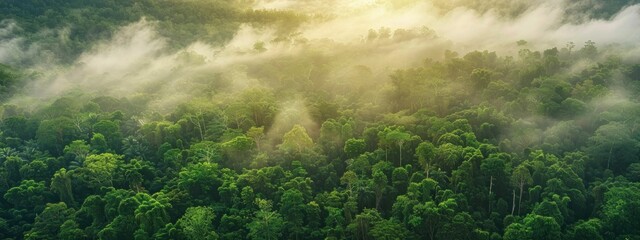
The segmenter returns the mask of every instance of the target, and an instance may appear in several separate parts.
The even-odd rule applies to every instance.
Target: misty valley
[[[352,0],[28,0],[0,0],[0,239],[198,239],[297,239],[560,240],[640,240],[640,1],[634,0]]]

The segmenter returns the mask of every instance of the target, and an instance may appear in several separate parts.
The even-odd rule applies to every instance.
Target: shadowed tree
[[[375,203],[376,210],[380,210],[382,200],[383,196],[387,190],[388,186],[388,179],[386,175],[385,175],[383,171],[374,171],[372,175],[373,181],[373,188],[376,196]]]
[[[71,218],[75,212],[73,208],[68,208],[65,203],[59,203],[53,204],[49,203],[46,207],[43,212],[36,217],[34,225],[30,231],[24,234],[25,239],[56,239],[61,231],[60,230],[63,223]]]
[[[616,172],[624,171],[630,164],[638,160],[638,153],[640,149],[639,142],[633,136],[626,125],[616,122],[611,122],[598,128],[593,136],[589,139],[590,143],[589,151],[597,162],[604,165],[606,169],[610,169]]]
[[[41,122],[36,134],[36,138],[39,146],[45,151],[48,151],[53,154],[59,155],[63,153],[64,147],[74,139],[78,139],[75,136],[76,128],[75,128],[71,119],[64,117],[49,120],[45,120]]]

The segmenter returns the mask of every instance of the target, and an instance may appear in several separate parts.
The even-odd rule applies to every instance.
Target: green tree
[[[61,202],[62,203],[50,204],[49,202],[43,212],[37,215],[35,222],[31,230],[24,234],[25,239],[56,239],[60,231],[62,225],[68,220],[72,217],[75,211],[71,208],[68,208],[66,204]]]
[[[188,166],[181,171],[180,172],[177,179],[178,186],[186,191],[195,200],[203,201],[208,200],[215,200],[219,199],[218,189],[222,184],[222,174],[219,169],[218,164],[206,162],[194,164]]]
[[[313,146],[313,140],[309,137],[305,128],[300,125],[294,125],[292,129],[284,135],[282,144],[278,146],[279,149],[287,153],[296,154],[300,154],[307,151],[311,150]]]
[[[462,163],[463,157],[463,147],[449,143],[446,143],[441,145],[436,148],[436,152],[435,164],[440,167],[444,171],[449,173],[458,167]]]
[[[412,215],[409,220],[409,224],[414,230],[416,232],[422,236],[428,236],[430,240],[436,239],[436,237],[443,227],[454,215],[457,205],[454,199],[448,199],[437,204],[432,201],[427,202],[423,204],[418,204],[414,206]]]
[[[536,205],[537,206],[533,209],[532,213],[542,216],[552,217],[559,225],[563,225],[564,223],[564,216],[563,216],[557,203],[553,201],[544,200],[544,201]]]
[[[640,213],[640,202],[637,200],[640,199],[640,187],[636,184],[632,185],[611,187],[604,195],[604,204],[602,207],[602,218],[607,228],[611,230],[615,235],[619,236],[627,234],[633,234],[637,235],[640,234],[640,230],[636,226],[640,226],[640,221],[637,217]]]
[[[512,185],[517,186],[519,189],[518,211],[518,215],[520,215],[520,211],[521,207],[523,190],[525,185],[533,184],[533,180],[529,171],[524,165],[519,165],[513,172],[511,177],[511,181]],[[514,211],[513,207],[512,210],[511,214],[513,215],[513,209]]]
[[[387,219],[376,222],[369,232],[371,236],[375,239],[380,240],[397,240],[408,239],[411,233],[401,223],[394,219],[388,220]]]
[[[136,221],[138,222],[140,227],[138,231],[142,230],[143,235],[151,236],[164,227],[168,223],[170,219],[168,211],[172,206],[167,201],[166,197],[165,197],[162,192],[154,194],[153,196],[144,193],[138,193],[135,197],[140,204],[137,207],[134,212]]]
[[[346,141],[343,150],[348,158],[354,158],[365,152],[366,144],[364,139],[359,139],[351,138],[347,140]]]
[[[400,161],[399,166],[402,166],[402,146],[411,139],[411,134],[410,134],[402,129],[396,129],[392,130],[388,128],[384,128],[386,129],[382,133],[381,137],[380,135],[381,143],[379,143],[387,149],[394,145],[398,146],[399,150],[398,149]]]
[[[406,192],[409,182],[409,175],[408,171],[404,168],[402,167],[398,167],[393,170],[392,175],[392,190],[393,190],[398,194],[403,194]]]
[[[550,217],[542,216],[534,214],[529,214],[524,220],[525,225],[531,232],[531,239],[550,240],[558,240],[562,239],[562,235],[560,226],[554,218]]]
[[[105,136],[99,133],[94,133],[92,137],[90,142],[91,144],[91,150],[98,153],[105,153],[110,152],[110,148],[109,147],[106,139]]]
[[[122,143],[123,147],[123,153],[126,157],[130,159],[137,158],[142,160],[146,159],[149,155],[149,149],[148,144],[142,138],[130,136],[124,138]]]
[[[246,136],[252,139],[255,143],[257,150],[261,150],[261,144],[263,141],[265,137],[264,131],[264,127],[252,127],[246,132]]]
[[[186,210],[184,215],[177,221],[176,225],[179,226],[182,231],[187,238],[191,240],[206,239],[206,240],[213,239],[218,239],[218,235],[216,233],[213,228],[213,221],[215,217],[214,211],[209,207],[191,207]]]
[[[416,153],[415,154],[418,159],[418,162],[428,177],[429,177],[429,172],[431,168],[431,166],[436,156],[436,149],[434,145],[430,142],[421,142],[416,149]]]
[[[105,120],[100,120],[99,122],[95,123],[92,127],[94,134],[98,133],[103,135],[107,142],[110,149],[117,150],[119,151],[121,149],[122,141],[122,137],[119,124],[113,121]]]
[[[72,155],[74,160],[75,161],[81,164],[83,163],[86,158],[90,153],[90,146],[83,140],[77,140],[73,141],[64,148],[64,153],[67,154]]]
[[[51,180],[51,185],[50,187],[53,192],[58,194],[61,201],[71,206],[75,206],[75,202],[72,189],[71,177],[71,173],[66,170],[65,168],[61,168],[56,172]]]
[[[220,239],[242,239],[247,237],[248,231],[246,227],[249,223],[250,219],[245,216],[233,215],[226,214],[221,217],[219,226],[218,227],[218,232],[220,232]]]
[[[255,240],[271,240],[280,239],[282,235],[283,228],[285,223],[281,215],[276,212],[271,210],[271,204],[268,200],[260,199],[256,199],[256,203],[259,208],[252,220],[247,226],[249,230],[248,238]]]
[[[247,163],[247,159],[249,159],[252,152],[255,146],[255,142],[251,138],[244,136],[238,136],[229,141],[222,143],[221,147],[225,152],[231,162],[227,165],[233,166],[233,169],[240,169],[244,166],[249,165],[245,163]]]
[[[464,240],[474,238],[474,228],[475,230],[474,220],[471,215],[465,212],[461,212],[455,214],[451,220],[451,222],[444,225],[442,231],[438,232],[438,239]]]
[[[385,175],[383,171],[374,171],[372,175],[373,184],[373,188],[375,192],[376,199],[375,204],[376,209],[379,210],[381,207],[382,199],[384,194],[387,190],[388,186],[388,179],[386,175]]]
[[[252,88],[244,92],[239,96],[239,100],[242,106],[245,106],[246,112],[249,118],[251,118],[256,126],[269,126],[272,122],[274,117],[277,110],[274,94],[267,89],[263,88]]]
[[[290,189],[285,191],[282,195],[280,202],[280,214],[283,218],[285,227],[284,229],[288,234],[288,239],[298,239],[302,237],[303,231],[304,218],[306,214],[305,212],[306,206],[302,192],[296,189]]]
[[[484,179],[488,180],[489,205],[489,212],[491,212],[491,207],[493,204],[492,199],[491,201],[493,195],[504,195],[504,192],[500,192],[505,190],[509,179],[507,178],[506,165],[504,160],[500,158],[496,157],[489,157],[482,162],[480,166],[481,172],[485,174],[486,178]]]
[[[11,204],[17,208],[27,209],[31,209],[43,207],[44,203],[49,199],[49,194],[46,189],[44,180],[41,182],[37,182],[33,180],[22,180],[19,186],[13,187],[8,190],[3,196],[6,201]]]
[[[474,69],[471,73],[469,78],[472,82],[474,89],[483,89],[487,87],[487,86],[490,82],[492,78],[495,73],[487,69],[481,68],[477,69]]]
[[[0,125],[0,130],[2,130],[4,136],[7,137],[18,138],[26,141],[27,140],[32,139],[35,135],[37,126],[37,122],[26,118],[22,116],[10,116],[12,117],[7,117],[3,119]]]
[[[58,155],[62,154],[64,147],[74,139],[77,139],[75,135],[76,130],[71,119],[65,117],[62,117],[49,120],[45,120],[41,122],[36,133],[36,137],[38,144],[43,150],[48,151],[53,154]]]
[[[528,228],[524,225],[520,223],[513,223],[506,227],[503,238],[505,240],[532,240],[532,236],[531,229]]]
[[[639,142],[633,136],[626,125],[616,122],[611,122],[598,128],[593,136],[589,139],[590,143],[590,147],[589,151],[594,159],[600,164],[604,163],[606,169],[610,169],[616,172],[622,172],[632,163],[638,161]]]
[[[214,163],[219,162],[222,158],[222,150],[218,144],[210,141],[202,141],[192,145],[189,150],[189,154],[192,159],[192,161],[197,162],[207,162]]]
[[[44,159],[36,159],[24,165],[19,169],[20,175],[23,179],[31,179],[39,181],[48,180],[47,178],[51,176],[52,170],[51,163],[56,160],[50,158],[46,158]]]
[[[96,154],[88,156],[84,162],[84,167],[88,170],[89,174],[87,177],[90,183],[96,188],[103,186],[113,186],[113,182],[115,175],[116,169],[122,166],[123,164],[122,156],[110,153],[103,153],[101,154]]]
[[[372,235],[372,230],[376,224],[383,220],[378,211],[374,209],[364,209],[362,213],[358,214],[353,221],[349,224],[347,228],[351,233],[353,238],[361,240],[371,239]]]
[[[332,238],[337,239],[343,238],[345,232],[344,226],[346,225],[345,222],[344,212],[341,208],[331,207],[325,207],[328,214],[327,215],[324,222],[326,226],[322,230],[328,238]]]
[[[57,237],[58,239],[71,240],[77,240],[88,239],[88,238],[85,233],[81,228],[80,230],[80,226],[75,220],[71,219],[64,222],[60,227],[60,232],[59,232]]]
[[[600,233],[602,229],[602,223],[598,218],[594,218],[587,221],[581,221],[577,223],[568,230],[567,239],[575,240],[584,239],[602,240],[604,239]]]
[[[7,183],[18,183],[20,182],[22,178],[20,173],[20,169],[28,162],[17,156],[7,156],[6,159],[3,164],[4,168],[5,176]]]

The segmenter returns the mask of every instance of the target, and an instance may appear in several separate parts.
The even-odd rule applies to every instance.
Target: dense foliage
[[[52,57],[57,58],[63,61],[70,62],[88,48],[92,47],[95,42],[110,37],[117,28],[138,21],[143,17],[151,21],[158,21],[160,34],[170,40],[170,44],[176,48],[185,46],[196,40],[219,44],[230,39],[235,33],[240,23],[247,23],[259,25],[274,23],[284,29],[296,26],[303,20],[303,16],[283,11],[261,10],[243,10],[247,4],[242,1],[218,0],[161,1],[145,0],[116,0],[112,1],[92,0],[61,0],[31,1],[10,0],[0,2],[0,16],[5,20],[15,21],[19,23],[16,33],[24,37],[30,42],[38,42],[44,50],[52,52]]]
[[[461,55],[447,50],[444,60],[426,60],[419,66],[393,71],[387,85],[379,82],[364,65],[349,70],[350,82],[335,83],[326,80],[333,70],[324,64],[330,56],[309,54],[304,58],[279,57],[263,64],[246,66],[249,76],[264,76],[262,82],[231,95],[197,96],[166,114],[148,108],[148,96],[116,97],[68,94],[40,107],[19,106],[5,101],[27,75],[9,66],[0,65],[0,98],[3,102],[0,129],[0,239],[552,239],[640,239],[640,65],[604,51],[590,41],[579,47],[570,45],[538,51],[523,44],[517,56],[504,56],[488,51],[474,51]],[[16,19],[27,37],[42,37],[39,27],[64,28],[66,22],[102,22],[105,26],[73,25],[63,59],[70,61],[113,28],[136,20],[142,15],[159,19],[163,33],[181,46],[199,38],[221,43],[231,37],[239,22],[266,22],[281,18],[303,22],[304,17],[287,12],[251,11],[206,1],[1,1],[0,14]],[[299,94],[300,100],[292,104],[284,96]],[[217,84],[216,91],[231,91],[232,86]],[[206,16],[211,25],[197,24]],[[197,33],[184,39],[171,36]]]

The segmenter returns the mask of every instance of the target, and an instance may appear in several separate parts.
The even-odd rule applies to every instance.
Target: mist
[[[56,64],[53,59],[33,61],[29,68],[39,73],[37,79],[30,79],[27,87],[10,101],[14,104],[38,106],[39,102],[46,102],[72,92],[82,92],[89,96],[107,95],[121,97],[143,94],[152,97],[148,103],[150,111],[168,113],[179,105],[204,94],[212,100],[227,97],[253,86],[271,88],[277,92],[290,85],[282,80],[318,82],[318,90],[348,95],[350,91],[359,90],[363,100],[383,99],[384,88],[367,87],[373,85],[388,86],[389,76],[396,69],[420,66],[425,59],[443,60],[446,49],[463,54],[473,50],[488,50],[504,56],[516,56],[521,48],[537,50],[553,47],[564,47],[571,42],[579,49],[585,41],[593,41],[601,48],[617,49],[625,59],[636,59],[640,37],[640,5],[626,6],[608,18],[591,18],[587,15],[566,14],[580,4],[570,1],[542,1],[530,4],[526,1],[492,5],[463,0],[456,4],[438,1],[354,1],[346,2],[265,0],[254,2],[253,9],[260,9],[296,12],[310,17],[296,28],[284,33],[275,27],[240,24],[232,39],[222,44],[213,44],[202,41],[194,42],[183,48],[176,49],[169,46],[169,39],[159,33],[158,21],[143,19],[115,30],[110,38],[101,40],[84,52],[71,64]],[[27,43],[12,34],[20,27],[11,21],[3,21],[0,33],[0,59],[4,62],[24,62],[25,57],[35,58],[41,48],[38,41]],[[316,56],[305,63],[307,70],[264,75],[263,66],[284,60],[305,59],[309,56]],[[357,99],[331,97],[334,101],[346,103]],[[284,92],[303,93],[303,89],[292,88]],[[579,72],[590,64],[576,66],[574,71]],[[515,43],[520,40],[527,41],[523,47]],[[64,32],[64,29],[52,29],[48,32]],[[57,37],[62,45],[65,37]],[[385,105],[384,100],[378,100],[378,104]],[[355,76],[353,69],[361,69]],[[302,120],[296,124],[308,125]],[[279,104],[288,105],[285,100]]]
[[[12,1],[0,1],[0,193],[0,239],[127,239],[345,239],[640,239],[640,203],[640,0],[240,0],[81,0]]]

